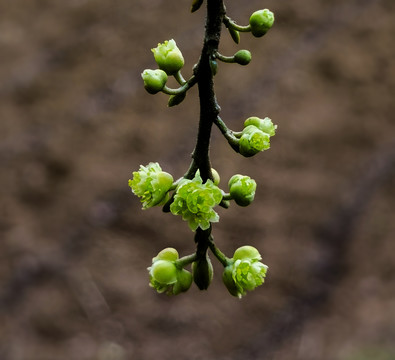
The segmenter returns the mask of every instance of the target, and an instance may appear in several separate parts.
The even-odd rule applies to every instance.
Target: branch
[[[193,154],[193,158],[200,172],[200,174],[204,182],[208,179],[212,179],[211,168],[209,153],[211,131],[212,125],[216,120],[220,110],[216,98],[214,90],[213,75],[210,64],[210,62],[214,59],[218,49],[221,32],[222,24],[225,14],[224,6],[222,0],[207,0],[207,9],[206,28],[203,47],[200,59],[196,69],[198,81],[200,104],[200,117],[197,140]]]

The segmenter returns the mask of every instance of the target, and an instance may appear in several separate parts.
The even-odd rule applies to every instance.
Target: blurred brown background
[[[243,159],[230,149],[217,129],[213,128],[212,164],[221,174],[223,188],[234,173],[248,174],[259,183],[255,202],[247,208],[218,209],[222,221],[214,226],[214,236],[221,249],[230,256],[239,245],[250,244],[259,248],[269,269],[266,284],[240,300],[230,296],[221,281],[221,268],[215,262],[215,279],[207,292],[199,292],[194,285],[188,293],[172,298],[156,294],[148,285],[147,267],[158,251],[167,246],[176,247],[183,256],[194,250],[193,235],[181,218],[163,214],[159,208],[144,211],[126,184],[133,170],[153,160],[177,178],[187,170],[194,144],[198,118],[197,88],[193,88],[182,105],[167,109],[167,96],[146,94],[139,73],[155,65],[150,49],[166,39],[174,38],[187,60],[183,75],[188,78],[199,56],[204,28],[204,8],[191,15],[189,0],[20,0],[0,2],[0,360],[85,360],[166,359],[385,360],[395,359],[395,179],[395,102],[395,1],[387,0],[226,1],[229,15],[244,25],[253,11],[267,7],[276,14],[276,25],[262,40],[242,33],[240,46],[234,45],[224,29],[220,52],[229,56],[241,48],[250,49],[254,58],[248,67],[221,63],[216,80],[217,97],[222,109],[221,116],[233,130],[240,130],[245,117],[270,116],[279,127],[270,150],[253,158]]]

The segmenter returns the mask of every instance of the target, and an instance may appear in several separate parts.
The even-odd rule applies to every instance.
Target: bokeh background
[[[259,248],[270,271],[265,284],[241,300],[230,296],[221,281],[221,268],[215,263],[215,278],[209,290],[201,293],[193,286],[188,293],[172,298],[157,294],[148,286],[147,267],[158,251],[168,246],[176,247],[182,256],[194,252],[193,235],[183,221],[156,208],[145,212],[126,184],[134,169],[155,160],[176,178],[183,175],[189,164],[197,130],[198,112],[197,88],[193,88],[180,106],[168,109],[166,95],[149,95],[144,91],[140,75],[143,69],[156,67],[150,49],[166,39],[174,38],[186,58],[184,77],[189,77],[199,57],[204,29],[204,8],[190,15],[190,1],[170,0],[18,0],[0,2],[0,360],[78,360],[173,359],[236,360],[240,359],[311,360],[395,360],[395,116],[395,1],[386,0],[227,1],[228,14],[240,24],[246,24],[252,11],[267,7],[276,13],[276,25],[261,40],[242,33],[240,47],[234,44],[224,28],[220,52],[229,56],[242,47],[252,51],[253,59],[248,67],[221,63],[215,81],[222,117],[233,130],[241,130],[244,119],[250,116],[271,117],[279,127],[270,150],[247,160],[234,153],[214,127],[211,160],[221,176],[223,188],[234,173],[249,175],[259,183],[255,202],[246,208],[219,209],[221,220],[212,231],[218,245],[229,256],[241,245],[250,244]]]

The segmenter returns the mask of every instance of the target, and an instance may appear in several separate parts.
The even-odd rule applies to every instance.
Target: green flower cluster
[[[167,248],[158,253],[158,255],[152,259],[152,266],[147,268],[150,278],[150,286],[157,290],[158,294],[165,292],[169,295],[176,295],[189,289],[192,282],[192,274],[188,271],[182,268],[177,268],[177,261],[179,257],[177,250],[173,248]]]
[[[173,187],[173,178],[171,174],[163,171],[158,163],[151,163],[146,166],[141,165],[139,171],[133,173],[133,178],[129,179],[128,183],[133,193],[139,197],[143,205],[142,208],[145,209],[158,205],[164,204],[169,198],[168,192]]]
[[[219,222],[219,215],[212,209],[221,202],[222,198],[221,190],[210,180],[208,180],[203,184],[201,178],[198,174],[191,180],[184,179],[180,182],[176,190],[173,202],[170,207],[170,211],[175,215],[182,215],[183,220],[187,221],[190,228],[194,231],[199,227],[203,230],[210,228],[210,222]]]
[[[231,295],[236,296],[240,298],[247,293],[245,291],[250,291],[263,284],[268,267],[260,262],[262,258],[257,249],[251,246],[243,246],[235,251],[233,258],[229,261],[229,265],[226,266],[223,275],[223,281]]]
[[[248,157],[252,156],[256,154],[261,151],[266,150],[270,148],[270,137],[275,135],[275,131],[277,126],[272,123],[271,119],[267,117],[263,119],[256,117],[251,117],[246,120],[244,124],[244,128],[241,134],[239,141],[239,151],[243,156]]]

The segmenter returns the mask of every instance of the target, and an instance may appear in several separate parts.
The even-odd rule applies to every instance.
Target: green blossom
[[[252,125],[256,126],[258,129],[270,135],[271,137],[274,136],[278,125],[274,125],[272,121],[269,117],[265,117],[264,119],[261,119],[257,117],[250,117],[244,121],[244,127],[246,127]]]
[[[231,295],[236,296],[240,298],[247,293],[245,291],[250,291],[263,284],[268,267],[260,262],[261,256],[256,248],[249,246],[243,246],[235,251],[235,253],[229,264],[225,269],[223,275],[223,281]]]
[[[166,73],[162,70],[158,69],[155,70],[147,69],[146,68],[141,75],[144,82],[144,88],[151,94],[155,94],[161,91],[165,85],[167,81],[168,77]]]
[[[197,174],[193,180],[189,180],[185,179],[181,181],[176,191],[173,202],[170,207],[170,211],[175,215],[182,215],[183,220],[187,221],[190,228],[194,231],[199,227],[204,230],[208,229],[210,225],[210,222],[218,222],[219,218],[218,214],[212,208],[219,204],[222,198],[222,194],[219,188],[210,180],[203,184],[200,175]]]
[[[253,13],[250,18],[249,22],[253,36],[258,37],[265,35],[267,31],[271,28],[274,22],[274,15],[271,11],[267,9],[262,9],[264,10],[259,10]]]
[[[163,171],[158,163],[151,163],[146,166],[141,165],[138,172],[133,172],[133,178],[129,179],[128,183],[134,194],[139,197],[143,205],[143,210],[157,205],[161,205],[168,200],[168,192],[171,188],[173,184],[173,177],[168,173]]]
[[[183,56],[181,52],[177,46],[175,41],[173,39],[166,41],[162,44],[159,43],[157,47],[152,49],[154,56],[156,62],[161,70],[165,71],[169,75],[174,75],[182,68],[184,64],[184,60]]]
[[[243,129],[241,137],[239,141],[239,151],[243,156],[248,157],[252,156],[261,151],[266,150],[270,148],[270,135],[267,133],[262,131],[253,125],[249,125]]]
[[[256,188],[256,181],[247,176],[236,174],[229,180],[229,190],[231,196],[239,206],[247,206],[254,200]]]
[[[176,249],[170,248],[166,248],[160,252],[157,256],[152,259],[152,266],[147,268],[149,272],[150,280],[150,286],[157,290],[158,294],[165,292],[169,295],[175,295],[188,290],[192,282],[192,274],[188,271],[184,269],[179,269],[176,264],[176,261],[179,257]]]

